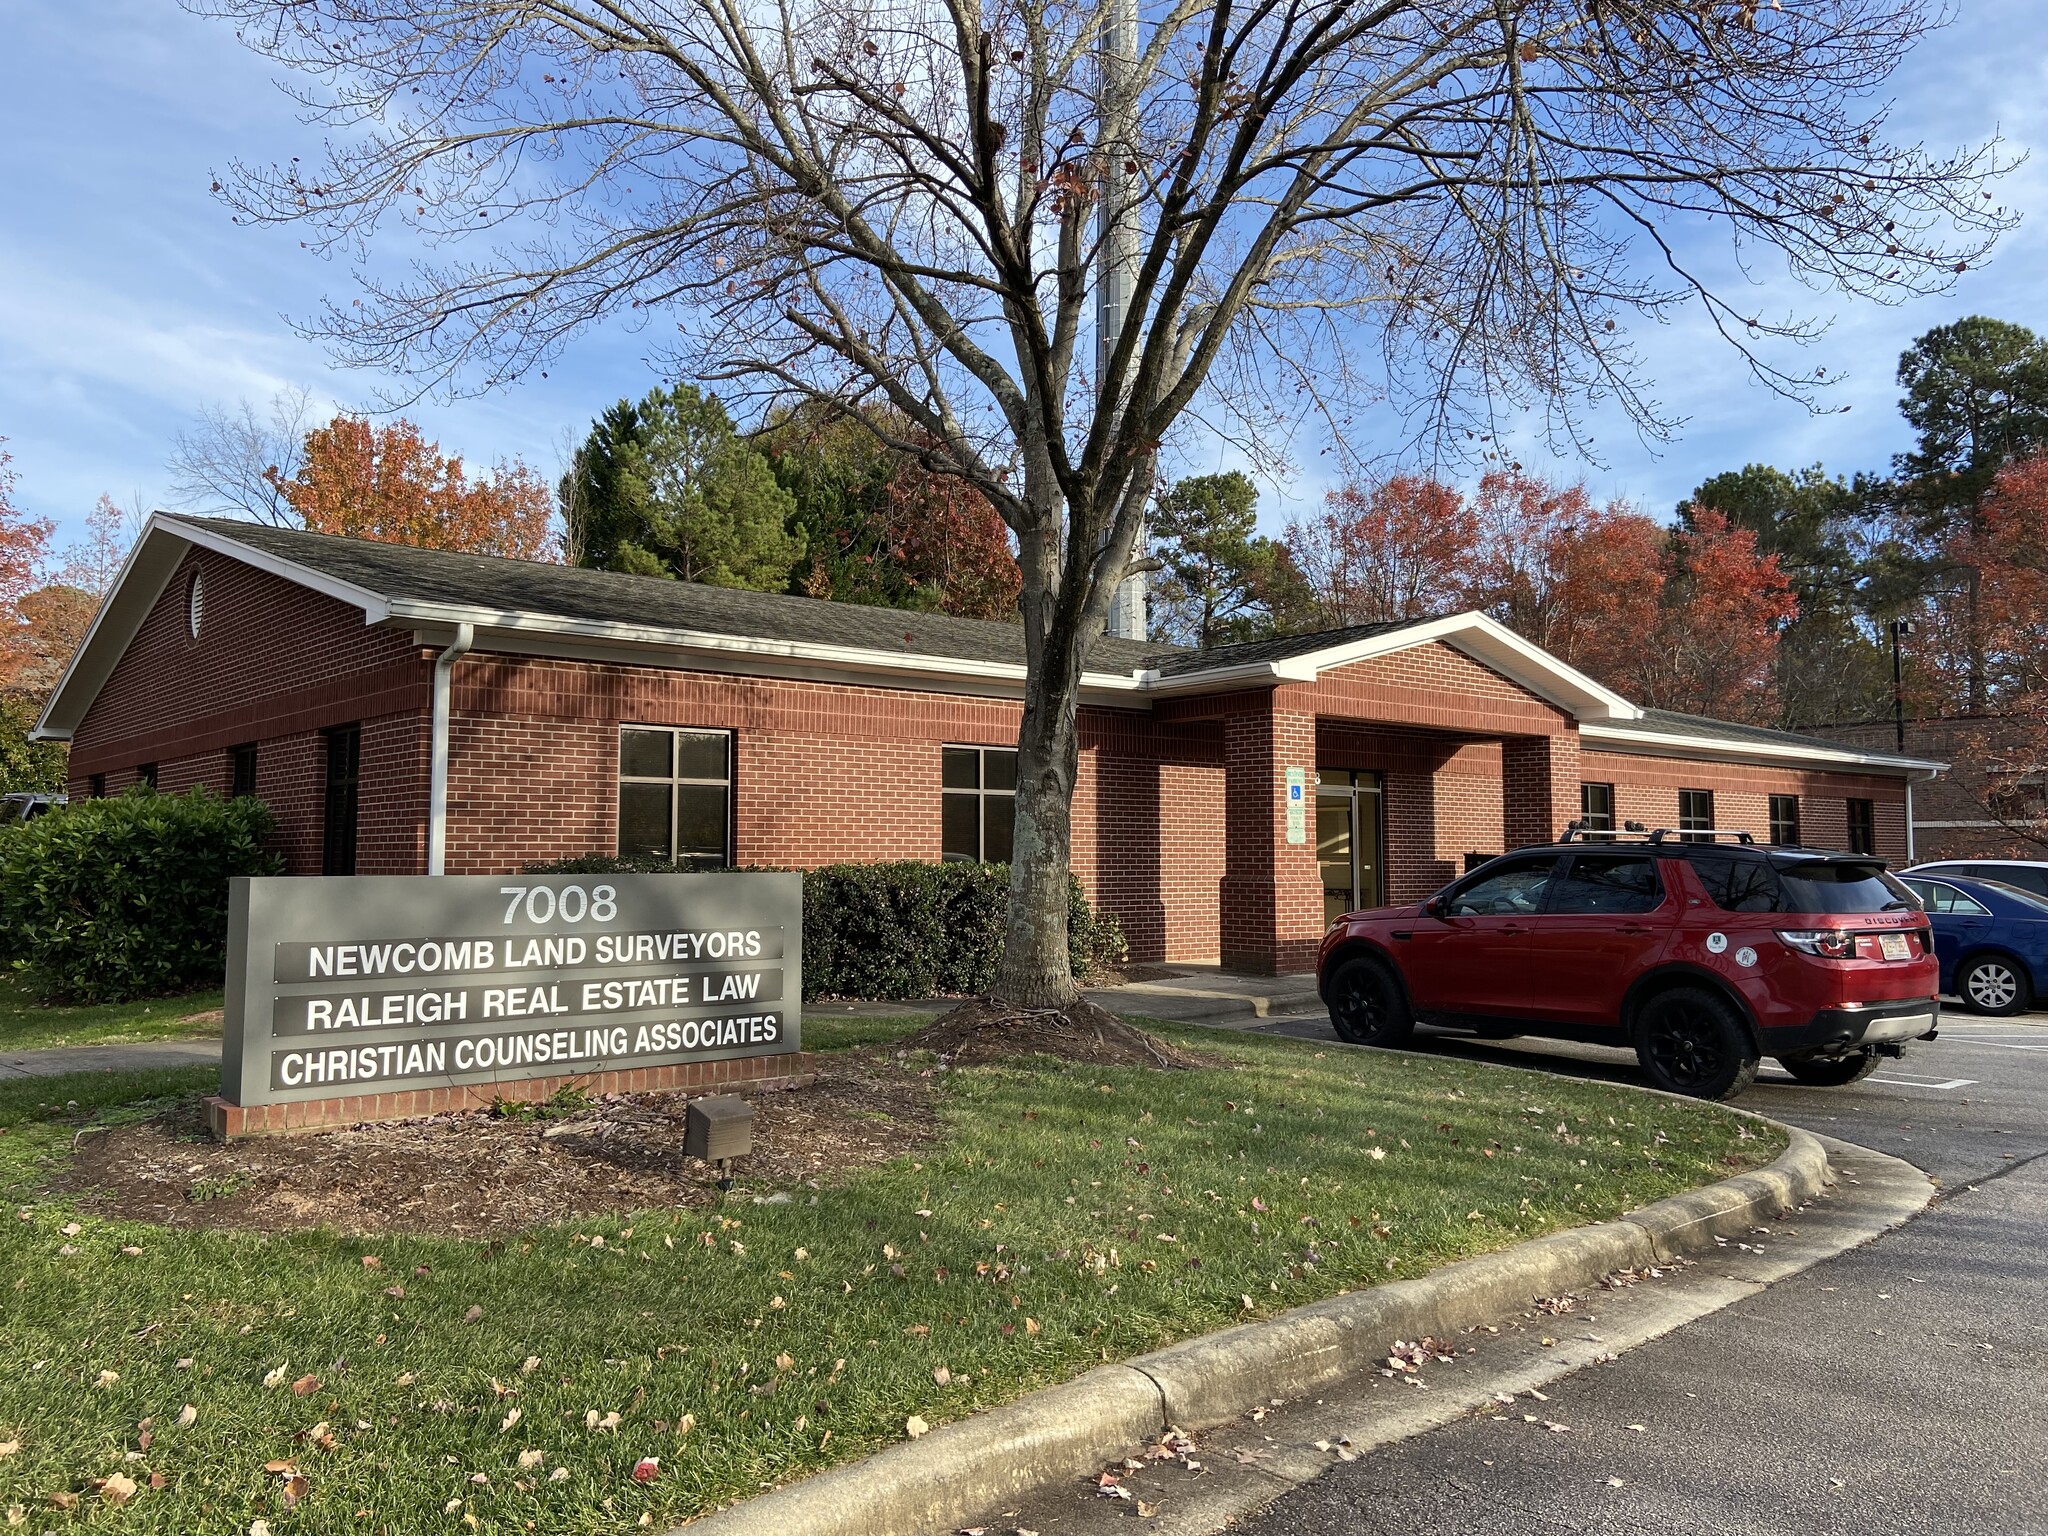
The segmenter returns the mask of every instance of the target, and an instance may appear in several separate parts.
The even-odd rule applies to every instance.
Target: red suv
[[[1318,984],[1339,1038],[1355,1043],[1398,1047],[1419,1020],[1499,1037],[1538,1035],[1634,1047],[1648,1077],[1662,1089],[1712,1099],[1735,1097],[1752,1083],[1761,1057],[1773,1056],[1801,1083],[1835,1087],[1860,1080],[1910,1038],[1935,1038],[1938,964],[1927,919],[1911,893],[1869,857],[1711,840],[1716,834],[1654,832],[1637,841],[1582,839],[1575,824],[1561,844],[1525,849],[1492,860],[1420,904],[1348,914],[1331,925],[1320,949]]]

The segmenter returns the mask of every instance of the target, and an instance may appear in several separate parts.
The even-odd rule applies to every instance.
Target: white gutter
[[[1759,742],[1636,729],[1606,727],[1596,722],[1582,722],[1579,728],[1580,737],[1626,753],[1632,749],[1639,755],[1672,755],[1705,756],[1741,761],[1757,760],[1828,763],[1890,771],[1927,771],[1930,775],[1942,771],[1947,764],[1927,760],[1792,743]]]
[[[442,648],[435,662],[432,687],[430,791],[427,874],[438,877],[445,873],[446,820],[452,677],[455,662],[471,649],[475,630],[469,622],[457,623],[454,639]]]

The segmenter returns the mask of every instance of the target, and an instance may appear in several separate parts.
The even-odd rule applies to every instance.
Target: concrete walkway
[[[215,1038],[138,1044],[66,1047],[36,1050],[0,1051],[0,1081],[88,1072],[130,1071],[196,1066],[218,1066],[221,1058],[221,1040]]]

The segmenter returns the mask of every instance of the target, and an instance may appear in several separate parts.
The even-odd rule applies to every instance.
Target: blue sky
[[[233,158],[314,157],[318,142],[277,89],[266,63],[241,49],[226,27],[190,16],[165,0],[0,0],[0,57],[8,61],[8,88],[0,97],[0,416],[25,510],[74,527],[100,493],[162,505],[170,441],[200,407],[300,384],[335,406],[372,402],[377,379],[330,367],[320,348],[295,336],[288,319],[350,292],[350,271],[305,253],[290,233],[237,229],[207,191],[214,172]],[[1627,496],[1662,514],[1706,474],[1749,461],[1878,469],[1905,443],[1892,376],[1899,350],[1918,332],[1967,312],[1989,313],[2048,331],[2048,158],[2038,157],[2009,178],[1999,197],[2030,216],[1986,269],[1965,274],[1954,293],[1894,308],[1803,291],[1766,268],[1758,302],[1835,316],[1834,330],[1804,358],[1844,381],[1827,398],[1848,412],[1815,417],[1758,386],[1696,316],[1637,332],[1654,395],[1687,424],[1674,442],[1647,448],[1620,421],[1594,418],[1604,467],[1520,451],[1525,465],[1585,476],[1599,494]],[[1999,131],[2018,150],[2048,149],[2048,60],[2039,0],[1966,0],[1960,20],[1923,46],[1893,83],[1900,136],[1941,148]],[[641,394],[655,379],[642,338],[620,328],[583,337],[550,375],[483,399],[419,406],[412,413],[445,447],[479,463],[515,455],[552,474],[563,439],[616,397]],[[1312,469],[1265,498],[1269,523],[1321,491]]]

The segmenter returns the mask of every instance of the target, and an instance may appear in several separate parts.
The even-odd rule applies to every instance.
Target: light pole
[[[1905,722],[1902,677],[1901,640],[1914,632],[1914,624],[1910,619],[1898,618],[1888,622],[1887,629],[1890,638],[1893,678],[1893,713],[1896,747],[1902,755],[1905,749]]]
[[[1139,256],[1140,233],[1135,197],[1138,19],[1138,0],[1104,0],[1098,49],[1098,119],[1102,177],[1097,212],[1097,276],[1096,299],[1097,390],[1106,388],[1110,358],[1127,321]],[[1111,606],[1107,629],[1112,636],[1147,639],[1145,575],[1135,571],[1120,582]],[[1134,557],[1142,554],[1143,530]]]

